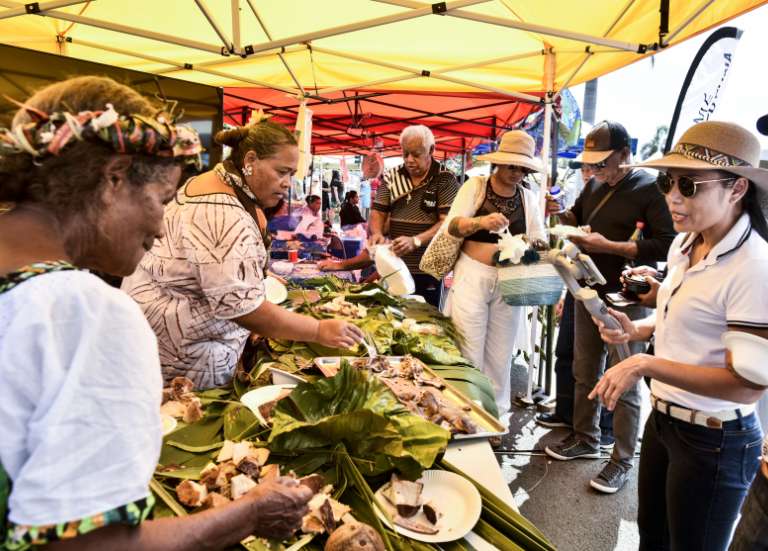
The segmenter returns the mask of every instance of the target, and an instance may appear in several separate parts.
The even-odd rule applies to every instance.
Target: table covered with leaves
[[[393,471],[414,480],[427,468],[445,469],[470,478],[441,458],[451,437],[447,430],[410,412],[374,375],[351,367],[346,361],[337,376],[327,379],[313,369],[312,359],[318,356],[364,355],[364,349],[334,350],[312,343],[261,341],[252,354],[245,356],[231,385],[198,393],[206,411],[202,419],[192,424],[183,424],[165,437],[160,459],[151,487],[157,498],[154,516],[187,515],[192,511],[177,501],[174,489],[181,480],[200,480],[202,470],[215,458],[226,441],[247,441],[270,450],[269,462],[279,464],[282,473],[293,471],[298,477],[319,472],[333,487],[333,498],[349,506],[354,517],[378,530],[388,550],[474,549],[465,539],[437,545],[418,542],[395,533],[383,524],[374,512],[374,490],[386,482]],[[363,308],[344,312],[373,339],[379,354],[414,355],[438,373],[446,382],[479,403],[496,416],[497,412],[489,380],[462,358],[457,345],[459,337],[451,323],[434,308],[418,301],[397,299],[375,284],[354,285],[330,276],[302,281],[302,287],[290,290],[289,299],[294,310],[320,318],[341,315],[328,306],[332,301],[356,304]],[[482,515],[473,532],[501,550],[549,550],[554,548],[538,529],[494,494],[472,480],[482,496]],[[270,384],[269,366],[301,375],[308,382],[299,384],[287,399],[280,400],[274,410],[271,427],[265,427],[238,399],[251,389]],[[253,538],[241,542],[241,548],[255,551],[309,549],[323,550],[325,535],[300,534],[290,542],[271,542]]]

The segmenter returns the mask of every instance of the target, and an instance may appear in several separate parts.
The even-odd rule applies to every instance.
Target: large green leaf
[[[396,467],[409,477],[418,476],[423,469],[431,466],[440,452],[445,449],[450,435],[446,430],[409,412],[396,398],[386,386],[369,373],[355,370],[345,362],[336,377],[298,385],[289,398],[278,403],[273,418],[273,429],[269,439],[269,447],[275,452],[298,452],[302,450],[335,449],[342,443],[359,468],[367,474],[376,474]]]

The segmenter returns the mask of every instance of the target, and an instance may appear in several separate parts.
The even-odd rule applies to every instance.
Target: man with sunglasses
[[[585,146],[579,161],[593,170],[594,177],[584,188],[571,209],[561,212],[555,201],[547,202],[547,212],[558,216],[562,224],[590,227],[587,236],[570,239],[591,257],[608,282],[595,288],[603,299],[607,293],[619,291],[621,287],[620,276],[626,264],[631,261],[652,266],[658,261],[664,260],[675,234],[669,212],[662,195],[655,185],[656,178],[646,171],[627,168],[631,156],[629,135],[622,125],[613,121],[603,121],[595,126],[585,139]],[[607,351],[598,329],[581,303],[576,302],[574,317],[574,350],[573,373],[575,381],[573,431],[564,441],[545,447],[546,453],[555,459],[600,458],[599,402],[588,399],[588,395],[603,373],[606,353],[610,354],[607,365],[612,366],[618,361],[611,350]],[[615,443],[610,460],[606,461],[600,473],[590,481],[590,486],[599,491],[611,494],[622,488],[632,467],[640,423],[640,389],[638,384],[624,394],[616,407],[613,424]],[[643,240],[629,240],[638,223],[643,222]],[[633,318],[646,317],[647,310],[637,307],[626,313]],[[634,345],[633,353],[640,352],[642,345]]]

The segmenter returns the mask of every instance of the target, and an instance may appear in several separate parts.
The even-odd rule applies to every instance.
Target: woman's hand
[[[308,512],[308,502],[314,495],[310,488],[301,484],[296,480],[285,476],[271,481],[263,481],[247,495],[253,499],[256,506],[256,515],[254,527],[254,534],[261,537],[283,540],[291,536],[301,527],[302,519]]]
[[[490,232],[497,232],[502,230],[509,225],[509,221],[502,213],[492,213],[481,217],[479,221],[482,228]]]
[[[600,320],[594,317],[592,319],[599,329],[601,337],[606,343],[614,345],[626,343],[633,340],[641,340],[638,329],[633,321],[629,319],[627,315],[619,311],[608,308],[608,312],[621,323],[622,329],[610,329]]]
[[[356,326],[344,320],[332,319],[324,319],[319,322],[315,342],[331,348],[351,348],[363,340],[364,336],[361,330]]]
[[[326,260],[321,260],[317,262],[317,266],[319,270],[324,271],[339,271],[344,269],[340,261],[335,260],[325,259]]]
[[[607,370],[587,397],[592,400],[598,397],[608,410],[613,410],[620,397],[640,380],[645,374],[645,369],[654,361],[655,357],[647,354],[636,354],[617,364]]]

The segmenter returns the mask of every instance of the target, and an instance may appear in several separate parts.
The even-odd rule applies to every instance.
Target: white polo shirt
[[[689,252],[698,234],[680,234],[674,240],[668,253],[668,274],[658,293],[655,338],[655,356],[677,362],[725,370],[725,348],[720,337],[731,326],[758,328],[768,328],[768,244],[752,228],[748,216],[744,213],[726,235],[699,263],[690,268]],[[711,412],[738,408],[745,405],[721,399],[702,396],[653,379],[650,390],[659,398],[692,409]]]

